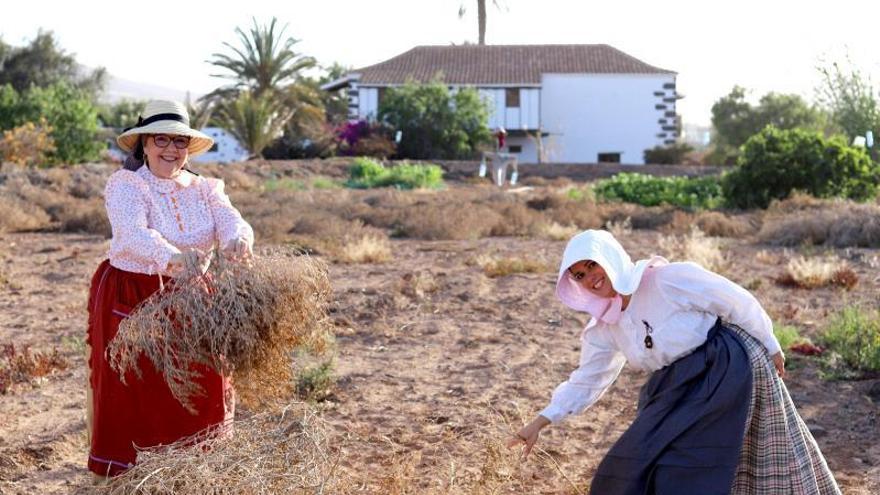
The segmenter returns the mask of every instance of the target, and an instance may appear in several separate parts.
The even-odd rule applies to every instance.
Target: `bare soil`
[[[565,309],[553,296],[554,267],[565,242],[508,238],[490,238],[471,241],[394,240],[392,262],[367,265],[331,265],[335,297],[332,316],[337,327],[336,390],[319,408],[338,437],[343,472],[367,478],[361,493],[392,493],[391,483],[407,483],[411,493],[429,493],[447,486],[477,486],[456,480],[511,479],[503,493],[585,493],[599,460],[633,417],[637,392],[646,375],[627,369],[603,399],[582,415],[548,429],[538,442],[544,453],[518,464],[515,451],[499,450],[498,443],[544,406],[552,390],[577,364],[579,332],[586,317]],[[32,384],[19,384],[0,398],[0,494],[66,493],[87,482],[84,414],[86,301],[90,276],[107,251],[108,241],[100,237],[70,234],[0,234],[0,318],[0,341],[39,350],[59,349],[71,364],[68,369]],[[879,380],[823,381],[817,358],[791,356],[786,382],[801,414],[813,432],[845,494],[880,494]],[[725,240],[726,253],[731,263],[726,274],[739,283],[751,285],[775,321],[797,324],[807,335],[816,336],[832,313],[848,302],[876,302],[880,281],[875,265],[880,250],[841,250],[861,279],[851,293],[836,289],[799,290],[779,287],[771,280],[782,272],[786,259],[781,248],[758,247],[743,240]],[[471,260],[483,253],[543,259],[552,268],[546,272],[488,278]],[[645,257],[657,247],[659,232],[638,230],[621,240],[635,258]]]

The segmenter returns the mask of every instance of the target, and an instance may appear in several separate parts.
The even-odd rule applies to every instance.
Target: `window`
[[[215,141],[211,147],[208,151],[209,152],[217,152],[219,148],[218,143]]]
[[[598,153],[598,163],[620,163],[621,153]]]
[[[505,91],[505,100],[507,108],[520,108],[520,92],[519,88],[507,88]]]
[[[520,145],[509,145],[508,148],[508,152],[511,153],[521,153],[522,151],[522,146]]]

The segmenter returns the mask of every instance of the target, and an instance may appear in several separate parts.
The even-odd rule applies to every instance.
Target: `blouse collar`
[[[149,184],[151,188],[161,193],[169,193],[175,190],[182,189],[190,186],[193,182],[195,175],[183,169],[176,177],[168,179],[161,178],[153,174],[145,164],[137,170],[137,173]]]

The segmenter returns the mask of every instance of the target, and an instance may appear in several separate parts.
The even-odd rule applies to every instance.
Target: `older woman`
[[[173,397],[163,378],[143,356],[140,362],[143,377],[130,376],[124,384],[106,361],[105,351],[120,323],[134,307],[168,283],[187,266],[205,262],[205,254],[217,246],[235,258],[250,256],[253,243],[253,230],[232,205],[220,180],[204,178],[185,170],[189,158],[211,149],[214,140],[189,126],[187,110],[179,102],[150,101],[136,126],[125,130],[117,139],[119,147],[132,153],[125,168],[110,175],[105,192],[105,202],[112,230],[108,260],[102,262],[92,278],[88,308],[89,318],[88,332],[90,379],[89,417],[90,441],[88,469],[101,476],[117,475],[132,466],[136,460],[136,449],[171,443],[206,429],[221,426],[233,418],[234,396],[229,379],[207,369],[202,370],[201,384],[206,394],[195,399],[197,414],[191,414]]]
[[[524,444],[524,455],[528,455],[543,428],[582,411],[600,399],[626,363],[654,373],[641,390],[636,419],[605,456],[592,480],[591,495],[640,495],[779,494],[828,495],[841,493],[818,447],[798,413],[781,378],[784,374],[784,356],[768,315],[750,292],[721,276],[692,263],[670,263],[659,256],[634,263],[609,232],[589,230],[574,237],[564,251],[556,286],[557,297],[570,308],[590,313],[593,318],[582,333],[580,366],[554,392],[549,405],[530,423],[521,429],[508,445]]]

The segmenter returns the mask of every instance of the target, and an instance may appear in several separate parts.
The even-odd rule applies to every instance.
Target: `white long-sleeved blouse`
[[[719,317],[724,321],[737,325],[761,342],[771,355],[780,351],[780,345],[774,335],[770,318],[753,295],[735,283],[694,263],[682,262],[648,268],[619,321],[613,324],[592,319],[581,335],[581,353],[579,365],[569,378],[554,390],[550,403],[540,414],[555,424],[570,415],[580,413],[599,399],[615,380],[626,363],[647,371],[658,370],[689,354],[705,342],[709,331]],[[649,333],[653,344],[651,348],[646,347],[645,338]]]
[[[191,247],[207,252],[218,242],[221,248],[238,239],[243,239],[252,246],[254,237],[252,228],[232,205],[224,190],[224,183],[218,179],[206,178],[184,171],[172,179],[163,179],[156,176],[145,165],[136,171],[122,170],[114,172],[108,180],[105,190],[105,202],[112,230],[109,254],[110,265],[120,269],[138,273],[167,275],[167,265],[172,256]]]

